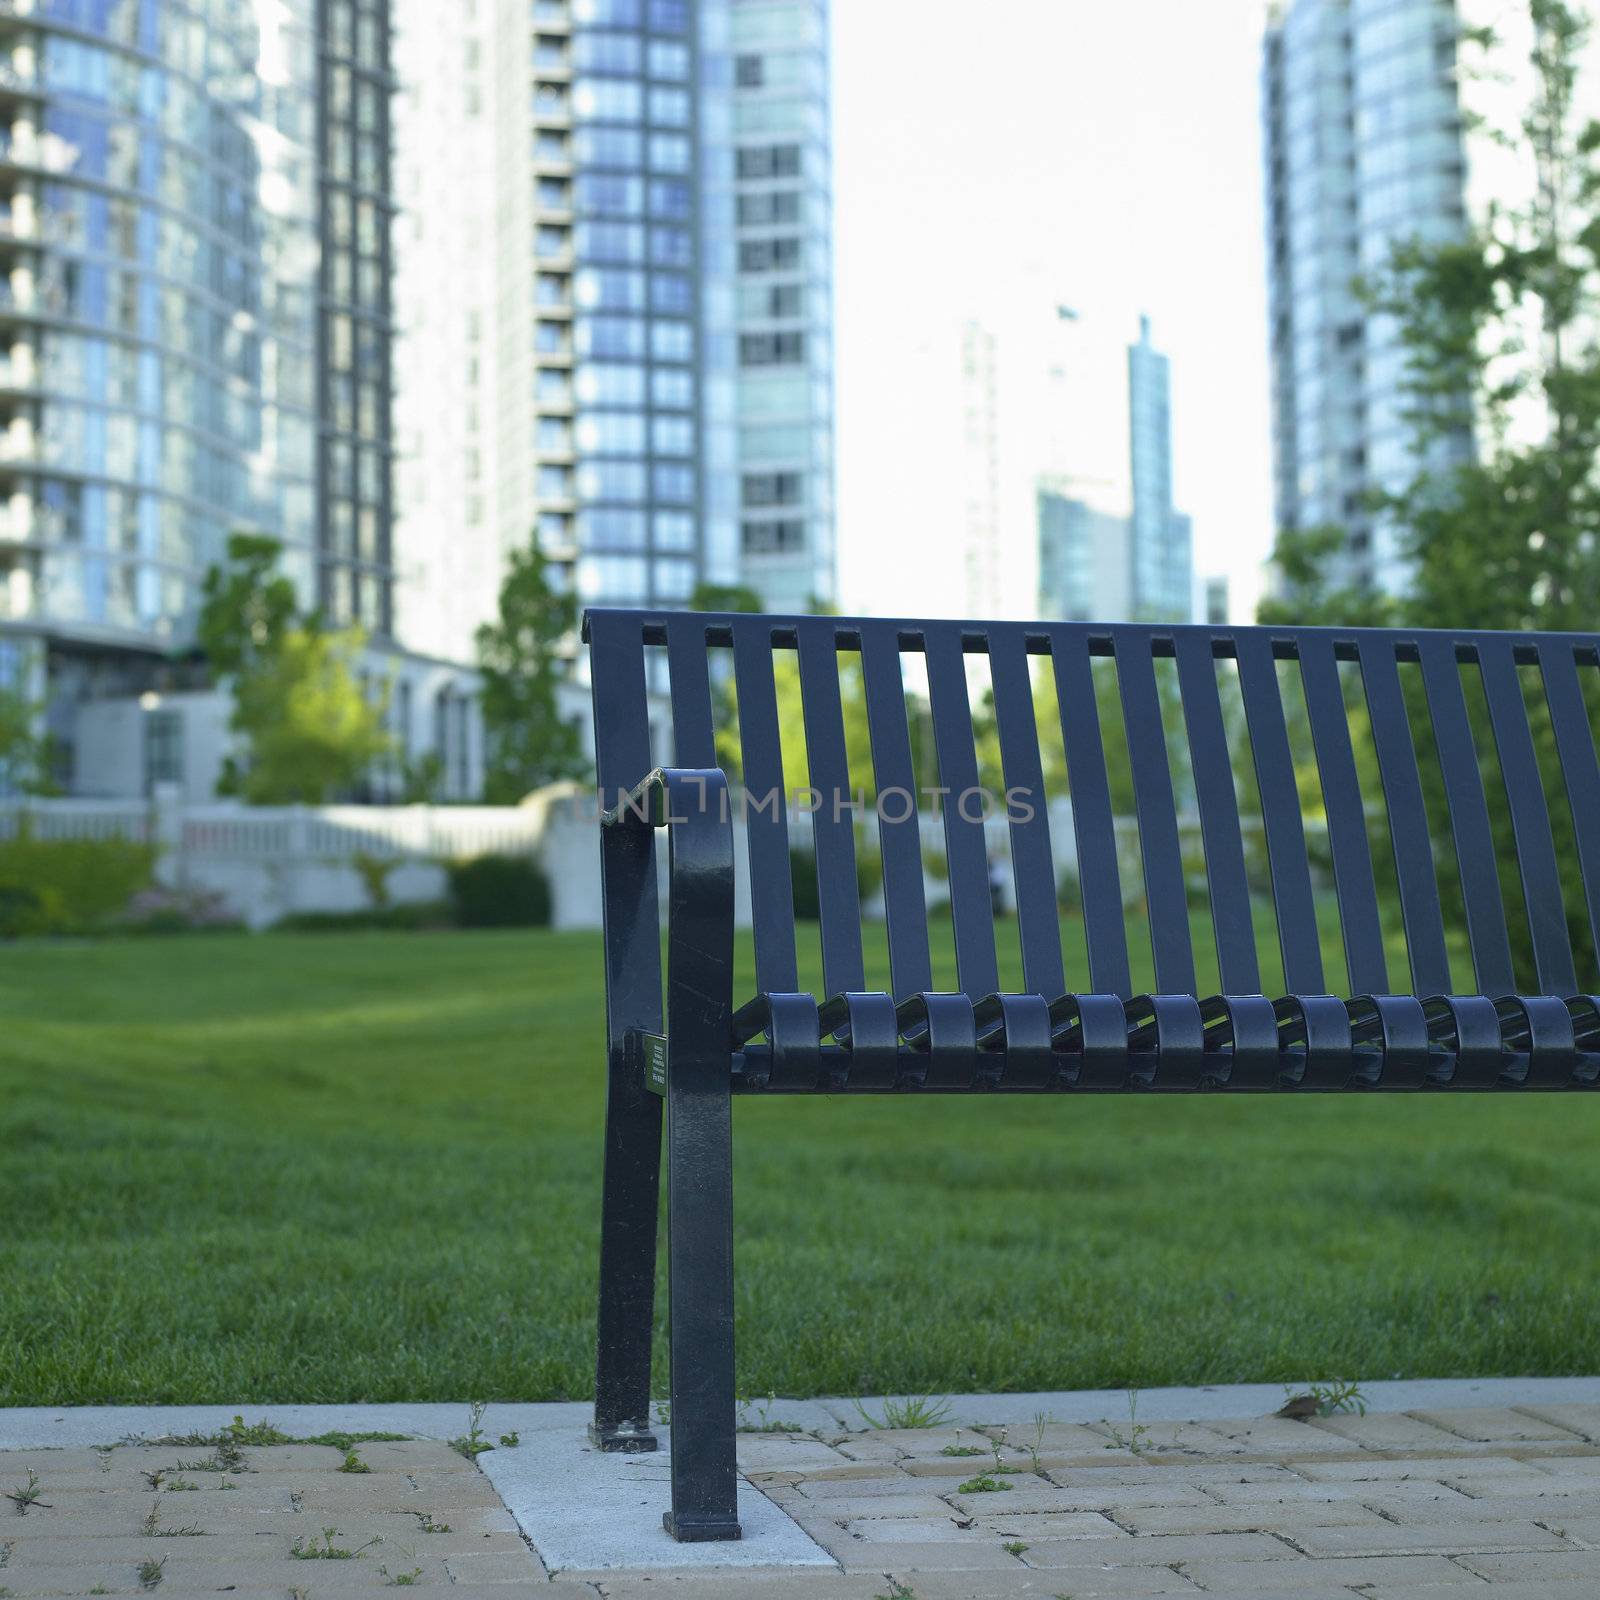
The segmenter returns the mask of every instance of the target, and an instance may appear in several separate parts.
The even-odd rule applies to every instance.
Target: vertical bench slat
[[[1510,641],[1484,640],[1477,653],[1511,818],[1520,880],[1533,949],[1538,985],[1542,993],[1567,997],[1577,993],[1577,979],[1550,816],[1514,651]]]
[[[1423,636],[1417,644],[1436,750],[1445,787],[1477,987],[1485,995],[1499,998],[1516,990],[1508,931],[1481,768],[1464,697],[1455,642],[1450,636]]]
[[[710,683],[706,623],[693,613],[677,613],[668,618],[666,647],[673,726],[674,761],[681,767],[708,768],[721,765],[717,759]]]
[[[947,792],[940,796],[959,987],[971,998],[979,999],[999,989],[982,801],[961,630],[957,624],[930,624],[923,633],[940,786]]]
[[[775,688],[771,620],[760,616],[738,617],[733,620],[734,664],[737,689],[757,984],[762,993],[794,993],[798,988],[794,910],[787,813],[789,797],[785,786]]]
[[[1025,639],[1017,629],[998,629],[989,636],[989,652],[998,739],[1001,752],[1025,989],[1051,1001],[1064,992],[1064,973],[1051,832]]]
[[[877,797],[887,933],[894,996],[899,1001],[931,989],[931,966],[914,766],[907,722],[898,632],[894,623],[862,622],[860,629],[862,666]]]
[[[1299,640],[1300,666],[1324,802],[1349,986],[1352,994],[1386,994],[1390,988],[1370,844],[1365,823],[1365,807],[1333,641],[1326,636],[1308,635]]]
[[[1262,812],[1285,987],[1292,994],[1320,994],[1326,986],[1300,799],[1271,636],[1256,629],[1235,636],[1238,671]]]
[[[1260,977],[1238,805],[1210,637],[1199,631],[1182,631],[1175,636],[1177,668],[1204,846],[1209,895],[1222,991],[1230,996],[1259,993]]]
[[[864,989],[864,963],[854,827],[853,798],[842,712],[839,653],[835,625],[827,618],[805,618],[796,624],[803,719],[810,784],[820,798],[813,818],[825,988],[830,996]]]
[[[1576,658],[1571,642],[1549,641],[1540,647],[1540,667],[1570,809],[1594,944],[1600,951],[1600,763],[1578,674]]]
[[[648,1432],[662,1105],[625,1066],[624,1035],[629,1028],[660,1032],[662,1025],[662,967],[654,834],[642,828],[604,828],[600,840],[606,976],[605,995],[608,1055],[594,1426],[600,1438]],[[597,779],[603,807],[614,808],[652,769],[642,621],[637,614],[601,613],[590,614],[589,633]]]
[[[1149,634],[1143,630],[1116,629],[1113,638],[1137,816],[1157,991],[1164,994],[1191,994],[1195,989],[1194,963],[1176,805]]]
[[[1362,637],[1357,647],[1388,817],[1413,986],[1419,996],[1449,993],[1452,984],[1425,803],[1409,721],[1399,677],[1394,637]]]
[[[1087,633],[1081,629],[1059,627],[1048,630],[1068,774],[1091,988],[1093,992],[1131,998],[1131,979],[1114,820]]]

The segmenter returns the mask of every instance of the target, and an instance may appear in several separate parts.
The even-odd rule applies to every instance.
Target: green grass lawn
[[[0,1404],[578,1398],[590,1393],[602,1089],[600,949],[597,935],[483,934],[218,937],[0,947]],[[1214,1098],[745,1100],[736,1107],[740,1379],[748,1394],[905,1393],[1359,1377],[1600,1371],[1599,1190],[1594,1101],[1563,1098]]]

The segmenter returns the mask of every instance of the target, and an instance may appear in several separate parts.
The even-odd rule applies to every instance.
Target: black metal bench
[[[680,1541],[737,1538],[730,1097],[734,1093],[1552,1090],[1593,1086],[1600,1071],[1600,1005],[1579,984],[1558,867],[1552,807],[1576,841],[1589,923],[1600,936],[1600,771],[1581,676],[1600,662],[1600,636],[1358,630],[1001,624],[593,610],[587,616],[601,798],[609,1069],[594,1439],[605,1450],[654,1450],[649,1390],[662,1108],[666,1108],[672,1507],[665,1524]],[[813,819],[824,985],[817,996],[799,990],[787,807],[765,802],[785,789],[773,653],[797,660],[810,786],[824,798]],[[986,654],[1006,790],[1035,802],[1007,808],[1023,980],[1019,992],[1001,992],[981,803],[954,803],[980,787],[966,656]],[[892,993],[867,991],[839,653],[858,652],[874,769]],[[958,992],[934,991],[920,833],[910,796],[918,789],[901,670],[905,654],[922,656],[940,783]],[[1048,656],[1059,702],[1087,946],[1088,992],[1068,993],[1029,656]],[[1114,657],[1154,962],[1154,993],[1134,993],[1111,791],[1092,663]],[[1234,662],[1260,809],[1286,994],[1263,995],[1218,661]],[[1174,661],[1222,990],[1205,996],[1197,984],[1181,833],[1156,660]],[[1290,726],[1307,729],[1322,802],[1350,994],[1328,994]],[[1368,814],[1387,826],[1412,992],[1394,993],[1385,954]],[[735,825],[747,830],[758,994],[740,1007],[734,994]],[[1433,838],[1402,670],[1419,673],[1452,837]],[[715,750],[714,690],[728,670],[736,683],[743,791],[756,798],[738,821]],[[1435,851],[1456,861],[1475,992],[1454,993]],[[1358,676],[1382,793],[1363,793],[1340,666]],[[1548,709],[1562,779],[1546,785],[1525,700],[1527,666]],[[1492,753],[1515,834],[1515,861],[1499,862],[1482,763]],[[664,826],[671,852],[664,1026],[655,835]],[[673,766],[652,760],[649,704],[670,695]],[[1461,664],[1480,673],[1493,751],[1474,738]],[[1499,872],[1520,886],[1525,924],[1521,983]],[[1303,696],[1290,723],[1278,674],[1295,663]]]

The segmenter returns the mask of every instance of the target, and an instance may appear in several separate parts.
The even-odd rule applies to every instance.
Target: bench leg
[[[662,1101],[644,1087],[641,1073],[624,1060],[619,1046],[609,1063],[603,1184],[595,1410],[588,1436],[601,1451],[654,1452],[658,1445],[649,1420],[651,1354],[661,1145]]]
[[[724,1043],[674,1049],[670,1033],[667,1109],[668,1262],[670,1338],[671,1511],[664,1516],[665,1527],[679,1542],[730,1540],[741,1537],[736,1501],[732,1196],[731,1063]]]

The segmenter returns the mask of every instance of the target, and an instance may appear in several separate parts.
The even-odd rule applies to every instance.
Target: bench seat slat
[[[1454,640],[1446,635],[1420,641],[1419,654],[1436,750],[1443,778],[1466,914],[1468,935],[1478,989],[1487,996],[1510,994],[1516,987],[1508,932],[1481,769],[1465,702]]]
[[[763,990],[789,993],[798,987],[794,906],[788,825],[788,792],[785,782],[775,688],[771,622],[762,616],[736,618],[733,627],[733,654],[737,691],[751,890],[751,909],[757,976]]]
[[[1389,636],[1367,636],[1360,639],[1358,649],[1374,744],[1377,754],[1397,875],[1400,902],[1414,989],[1420,996],[1449,993],[1452,983],[1426,810],[1410,724],[1398,672],[1395,641]]]
[[[1233,995],[1258,992],[1261,982],[1236,791],[1211,642],[1204,634],[1185,633],[1176,640],[1176,659],[1203,842],[1210,904],[1222,988]]]
[[[1059,626],[1048,630],[1072,807],[1080,890],[1091,988],[1098,993],[1130,997],[1132,990],[1115,827],[1087,631]]]
[[[865,990],[856,853],[854,795],[844,730],[837,637],[833,622],[825,618],[806,618],[797,627],[797,650],[809,781],[819,800],[812,821],[815,846],[824,983],[830,995]]]
[[[919,823],[917,781],[910,743],[898,630],[892,622],[862,622],[859,629],[866,706],[875,777],[886,926],[894,995],[900,1000],[931,989],[931,964]]]
[[[1196,984],[1187,895],[1172,778],[1150,642],[1142,630],[1118,629],[1114,634],[1116,663],[1133,785],[1157,989],[1164,995],[1192,995]]]
[[[984,821],[985,803],[979,779],[965,659],[959,627],[954,624],[932,624],[924,633],[930,705],[942,793],[940,797],[958,979],[962,992],[974,1002],[997,989],[999,980]]]
[[[1263,631],[1253,630],[1237,637],[1235,647],[1264,826],[1285,988],[1296,993],[1320,993],[1326,987],[1300,800],[1271,637]]]
[[[1353,992],[1387,993],[1389,980],[1370,843],[1365,822],[1365,802],[1355,760],[1348,714],[1332,640],[1326,636],[1300,638],[1298,651],[1309,720],[1322,789],[1349,986]]]
[[[1028,662],[1022,636],[1006,632],[991,639],[989,653],[997,733],[1001,754],[1025,989],[1048,1000],[1064,988],[1061,936],[1050,820]]]
[[[1550,814],[1514,652],[1507,642],[1497,641],[1479,645],[1479,662],[1511,818],[1519,873],[1539,988],[1546,995],[1568,996],[1577,992],[1578,981],[1566,916]]]
[[[1575,654],[1569,641],[1543,641],[1540,650],[1540,668],[1555,737],[1574,832],[1594,948],[1600,951],[1600,763],[1580,682]]]

